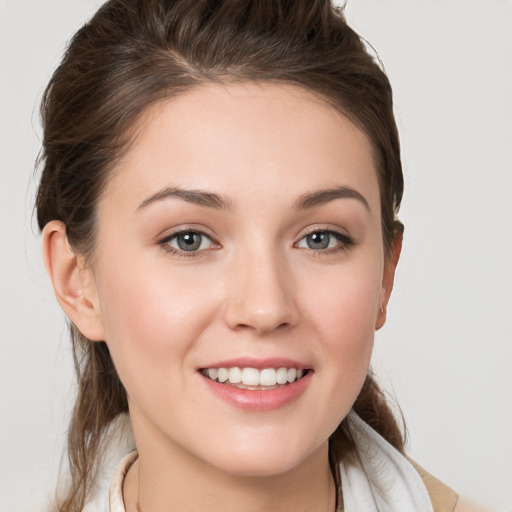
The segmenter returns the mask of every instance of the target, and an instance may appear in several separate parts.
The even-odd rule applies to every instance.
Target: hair
[[[372,144],[380,188],[383,243],[386,255],[390,254],[394,237],[401,236],[401,225],[397,219],[403,188],[399,143],[390,84],[377,59],[368,51],[364,42],[346,23],[342,9],[336,8],[326,0],[109,0],[73,37],[60,65],[52,76],[42,99],[43,144],[39,160],[42,172],[36,200],[37,219],[40,230],[52,219],[65,223],[67,238],[73,250],[89,259],[94,253],[96,227],[96,206],[111,171],[130,144],[132,129],[143,112],[150,106],[204,84],[253,82],[292,85],[311,91],[333,106],[367,134]],[[105,342],[91,342],[70,323],[78,391],[68,433],[68,454],[71,482],[64,501],[58,507],[62,512],[76,512],[81,510],[95,481],[100,451],[107,428],[119,414],[128,410],[126,393],[117,373]],[[359,416],[399,450],[404,451],[404,435],[370,372],[353,407]],[[332,471],[339,485],[338,462],[356,449],[347,427],[343,421],[330,439],[329,457]]]

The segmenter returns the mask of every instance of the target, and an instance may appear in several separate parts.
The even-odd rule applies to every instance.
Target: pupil
[[[190,251],[197,250],[201,243],[201,239],[199,234],[195,233],[187,233],[181,234],[178,238],[178,245],[182,250],[186,251]]]
[[[308,236],[308,246],[312,249],[326,249],[329,244],[329,233],[314,233]]]

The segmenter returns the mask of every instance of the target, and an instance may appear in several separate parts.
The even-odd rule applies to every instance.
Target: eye
[[[299,240],[296,247],[310,249],[316,251],[321,251],[343,249],[348,245],[354,244],[353,243],[352,239],[347,235],[333,231],[325,230],[320,230],[309,233]]]
[[[203,232],[191,230],[184,230],[168,236],[158,243],[171,252],[184,252],[191,253],[200,251],[211,248],[213,245],[212,239]]]

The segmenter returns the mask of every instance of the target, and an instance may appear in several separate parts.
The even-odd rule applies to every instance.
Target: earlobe
[[[385,324],[387,313],[387,307],[393,286],[395,273],[401,252],[403,238],[402,231],[396,233],[392,243],[391,253],[386,259],[383,276],[380,304],[375,326],[375,330],[379,329]]]
[[[51,221],[45,227],[42,234],[42,242],[43,258],[46,270],[52,284],[57,300],[66,314],[84,336],[93,341],[104,341],[104,331],[102,326],[99,300],[91,269],[85,266],[83,256],[75,254],[67,239],[65,225],[60,221]]]

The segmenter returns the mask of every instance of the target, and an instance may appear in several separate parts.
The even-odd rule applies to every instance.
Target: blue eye
[[[337,232],[326,230],[318,230],[310,233],[306,235],[297,243],[297,247],[310,249],[316,251],[323,251],[333,249],[342,249],[349,245],[353,244],[352,239],[348,236]]]
[[[211,248],[212,244],[212,240],[206,234],[196,231],[188,230],[186,231],[181,231],[165,238],[159,242],[161,245],[166,246],[168,250],[173,251],[187,252],[192,253]]]

